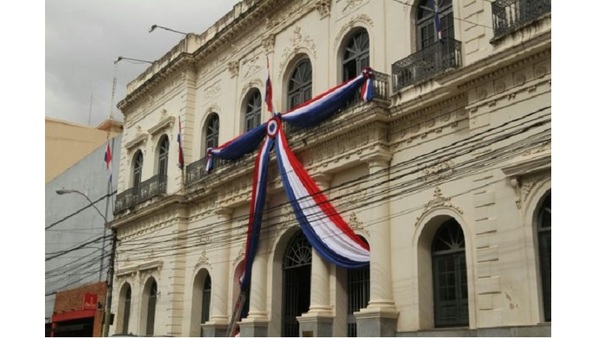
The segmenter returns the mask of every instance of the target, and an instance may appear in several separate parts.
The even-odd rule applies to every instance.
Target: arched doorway
[[[283,266],[283,315],[282,336],[287,337],[299,337],[299,324],[296,318],[303,313],[308,312],[310,304],[310,295],[312,252],[312,248],[307,239],[300,230],[291,239],[285,251]]]

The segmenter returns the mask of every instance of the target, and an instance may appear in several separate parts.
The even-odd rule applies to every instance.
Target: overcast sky
[[[113,78],[115,74],[114,62],[119,56],[150,61],[158,59],[167,52],[182,39],[183,35],[158,28],[149,34],[150,27],[155,24],[184,32],[201,33],[232,9],[239,0],[46,0],[45,5],[45,116],[87,125],[96,126],[109,116],[112,97]],[[116,107],[117,103],[124,98],[126,85],[150,65],[121,59],[117,66],[116,77],[117,84],[113,104],[116,119],[122,120],[122,115]]]

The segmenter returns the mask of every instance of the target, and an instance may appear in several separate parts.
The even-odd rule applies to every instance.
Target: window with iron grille
[[[347,270],[347,286],[348,308],[347,316],[348,318],[347,337],[357,337],[357,328],[356,319],[353,313],[367,307],[370,297],[370,266],[365,267],[356,269],[351,269]]]
[[[124,302],[123,319],[122,333],[126,334],[129,330],[129,324],[131,308],[131,288],[129,284],[125,284],[127,289]]]
[[[462,229],[456,220],[452,219],[443,223],[437,231],[434,237],[431,249],[433,274],[434,300],[434,315],[436,327],[462,326],[468,326],[469,322],[468,299],[468,291],[464,235]]]
[[[539,261],[542,285],[542,296],[544,315],[545,321],[551,321],[551,195],[548,194],[543,203],[538,215],[538,224],[537,229],[539,252]]]
[[[299,328],[299,324],[296,318],[309,310],[310,302],[311,267],[312,261],[312,248],[308,241],[302,232],[298,232],[291,240],[288,246],[284,257],[283,272],[283,315],[282,336],[287,337],[297,337],[300,335]]]
[[[206,148],[204,152],[209,148],[214,148],[218,147],[219,131],[219,118],[217,114],[213,113],[208,119],[206,126],[206,136],[205,140]]]
[[[419,4],[417,11],[417,19],[416,23],[417,29],[417,46],[418,50],[422,50],[434,44],[437,40],[437,34],[434,25],[434,12],[430,0],[422,0]],[[454,39],[452,0],[438,0],[439,15],[441,24],[442,37]]]
[[[211,294],[212,284],[210,275],[207,275],[205,279],[202,291],[202,306],[201,319],[201,323],[204,323],[208,321],[210,317],[210,306]]]
[[[157,283],[153,279],[149,292],[147,312],[146,329],[146,335],[152,336],[154,332],[155,317],[156,313],[157,293]]]
[[[342,65],[343,71],[343,80],[345,81],[353,78],[360,74],[361,74],[363,68],[369,65],[369,35],[365,28],[360,28],[353,33],[344,49]]]
[[[134,157],[133,176],[133,190],[135,195],[139,194],[139,189],[141,182],[142,175],[143,159],[143,155],[140,149],[135,153]]]
[[[165,134],[161,139],[159,143],[159,147],[158,166],[159,181],[162,182],[166,181],[168,164],[169,144],[169,139]]]
[[[288,85],[288,110],[289,110],[311,99],[312,97],[312,66],[309,59],[306,58],[299,61],[292,72]]]
[[[248,100],[246,105],[245,118],[245,131],[248,131],[261,124],[261,115],[262,101],[260,92],[256,89],[253,89],[249,95]]]

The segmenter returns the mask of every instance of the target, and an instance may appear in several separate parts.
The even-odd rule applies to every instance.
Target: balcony
[[[534,21],[535,21],[543,15],[551,12],[551,0],[498,0],[492,3],[492,13],[493,21],[494,39],[497,39],[507,34],[517,31],[522,27]]]
[[[214,162],[214,168],[212,174],[207,174],[205,170],[207,158],[205,157],[186,166],[185,184],[188,192],[198,189],[200,184],[205,181],[208,177],[235,170],[239,170],[243,168],[250,168],[255,160],[256,153],[252,152],[243,156],[237,160],[233,161],[228,161],[216,158]],[[375,92],[373,101],[386,106],[389,104],[389,86],[390,76],[381,72],[373,71],[374,79],[374,88]],[[321,125],[300,130],[294,128],[287,124],[283,124],[284,130],[290,144],[301,135],[306,134],[315,133],[313,129],[318,128],[324,128],[328,122],[324,121]],[[359,110],[361,109],[353,110],[359,106],[369,104],[361,101],[358,92],[356,97],[337,113],[338,114],[343,111],[356,111],[360,114],[369,114],[368,109]]]
[[[392,75],[393,89],[395,93],[403,88],[431,78],[433,76],[448,70],[458,68],[462,66],[461,48],[461,42],[447,37],[443,42],[439,41],[428,47],[392,64]]]
[[[116,196],[114,213],[118,213],[122,211],[135,206],[142,202],[150,199],[158,195],[166,193],[167,175],[155,175],[149,179],[140,183],[139,186],[128,189]]]

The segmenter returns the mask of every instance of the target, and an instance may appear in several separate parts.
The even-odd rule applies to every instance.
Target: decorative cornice
[[[550,176],[551,164],[551,141],[549,140],[537,148],[524,152],[520,157],[514,159],[507,165],[502,168],[502,170],[510,181],[511,185],[518,194],[518,198],[515,202],[519,210],[527,199],[531,190],[542,180]]]
[[[138,130],[136,136],[130,141],[125,144],[125,148],[126,148],[128,152],[130,152],[134,149],[138,147],[146,142],[148,138],[148,134],[144,132],[141,132],[141,127],[137,126]]]
[[[117,277],[123,277],[129,275],[135,275],[139,274],[143,272],[152,271],[154,270],[159,271],[163,268],[163,260],[154,260],[152,261],[146,262],[139,264],[127,267],[120,269],[115,273]]]
[[[161,113],[161,117],[159,122],[154,126],[149,129],[148,130],[148,131],[153,139],[154,138],[158,135],[165,129],[171,128],[173,125],[175,121],[175,117],[171,116],[167,116],[167,112],[164,108]]]

